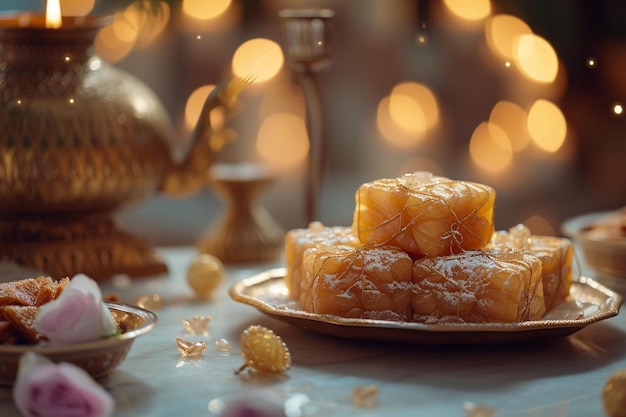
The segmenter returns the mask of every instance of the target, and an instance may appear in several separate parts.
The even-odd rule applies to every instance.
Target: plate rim
[[[309,313],[302,310],[284,309],[244,293],[245,290],[253,286],[263,284],[270,280],[283,279],[286,273],[286,267],[270,269],[239,281],[230,287],[229,294],[232,299],[238,302],[249,305],[264,313],[284,319],[295,319],[315,321],[329,325],[397,330],[412,330],[417,332],[438,333],[517,333],[521,332],[564,329],[581,329],[589,325],[618,315],[623,301],[622,295],[608,288],[589,277],[581,276],[574,280],[572,284],[588,287],[603,294],[609,300],[598,311],[583,319],[552,319],[529,321],[513,323],[465,323],[429,324],[414,322],[388,321],[383,320],[343,318],[338,316]]]
[[[608,247],[617,247],[621,249],[626,249],[626,239],[618,238],[601,239],[592,237],[584,231],[584,228],[590,226],[596,221],[616,213],[618,210],[606,210],[604,211],[591,212],[568,218],[561,223],[560,230],[567,237],[584,242],[584,241],[591,242],[597,245],[602,245]]]

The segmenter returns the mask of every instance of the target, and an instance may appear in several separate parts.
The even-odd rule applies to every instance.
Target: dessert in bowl
[[[82,368],[93,378],[103,377],[119,366],[127,355],[135,339],[151,330],[156,324],[157,318],[155,314],[139,307],[103,300],[98,285],[88,277],[76,275],[71,280],[67,277],[58,281],[44,276],[0,283],[0,385],[10,385],[14,383],[20,366],[20,357],[27,352],[33,352],[46,357],[54,362],[67,362]]]
[[[593,213],[578,216],[565,221],[562,226],[562,232],[577,243],[581,250],[588,266],[601,277],[616,278],[626,278],[626,207],[618,210]]]
[[[95,379],[101,378],[107,375],[117,368],[124,360],[129,352],[136,338],[149,332],[156,326],[157,318],[153,312],[134,306],[120,303],[107,302],[106,304],[110,311],[118,327],[120,334],[107,338],[89,342],[67,345],[51,345],[44,342],[34,345],[0,345],[0,385],[12,385],[16,377],[21,355],[29,350],[45,356],[55,362],[66,362],[74,364],[84,369]]]

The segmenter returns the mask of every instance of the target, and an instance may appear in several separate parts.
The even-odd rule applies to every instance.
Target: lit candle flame
[[[46,5],[46,9],[45,28],[51,28],[55,29],[61,27],[62,23],[60,4],[60,0],[48,0]]]

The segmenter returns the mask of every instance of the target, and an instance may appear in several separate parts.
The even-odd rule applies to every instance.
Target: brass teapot
[[[150,245],[140,238],[120,229],[114,219],[114,212],[122,207],[139,202],[160,191],[177,194],[191,192],[206,185],[208,169],[215,151],[209,139],[214,133],[208,120],[211,107],[230,105],[247,81],[236,78],[214,90],[207,101],[189,148],[181,158],[174,157],[172,125],[160,102],[147,86],[127,73],[99,59],[93,52],[93,43],[98,30],[108,23],[107,17],[64,18],[61,29],[49,29],[37,24],[24,25],[15,17],[0,17],[0,259],[35,268],[57,277],[83,272],[97,279],[123,273],[132,277],[165,272],[167,267]]]

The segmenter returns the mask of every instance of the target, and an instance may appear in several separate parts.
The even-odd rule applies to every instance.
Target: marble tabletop
[[[345,339],[310,332],[267,316],[248,305],[233,301],[228,293],[230,287],[242,279],[278,265],[258,265],[247,267],[227,267],[225,280],[211,299],[203,301],[196,298],[186,282],[186,270],[195,253],[192,248],[162,248],[161,252],[170,268],[167,275],[132,280],[131,284],[122,279],[105,285],[104,292],[113,291],[125,302],[134,304],[140,295],[159,293],[165,304],[157,311],[158,323],[155,329],[136,340],[127,358],[115,372],[100,381],[116,400],[115,416],[218,416],[227,404],[243,399],[284,404],[287,417],[326,416],[466,416],[463,405],[469,402],[495,409],[495,417],[584,417],[604,415],[601,396],[603,385],[613,372],[626,368],[626,322],[623,312],[616,317],[591,325],[568,337],[513,345],[467,346],[434,346]],[[263,325],[278,334],[288,346],[292,357],[292,367],[281,377],[266,377],[257,373],[234,374],[243,362],[238,342],[241,332],[252,324]],[[185,359],[178,352],[175,340],[178,336],[207,342],[208,348],[201,358]],[[379,391],[376,403],[368,407],[358,407],[352,400],[354,389],[375,385]],[[187,335],[182,321],[197,315],[211,317],[207,335]],[[20,416],[12,402],[10,388],[0,388],[0,415],[4,417]],[[230,353],[220,353],[215,346],[215,341],[225,338],[232,346]]]

